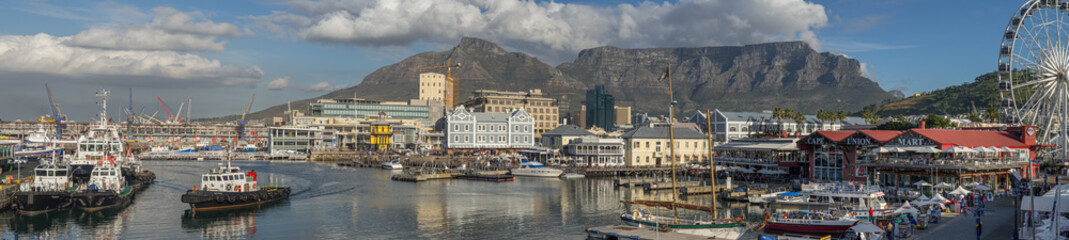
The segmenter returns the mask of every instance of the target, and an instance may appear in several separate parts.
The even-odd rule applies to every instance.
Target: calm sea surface
[[[199,182],[199,176],[219,163],[215,161],[147,161],[144,167],[157,173],[157,181],[138,195],[134,203],[125,208],[95,213],[69,210],[31,217],[19,216],[9,211],[0,214],[1,237],[5,239],[22,238],[194,239],[207,238],[317,239],[584,239],[584,228],[621,223],[618,216],[631,207],[619,202],[625,199],[670,199],[670,194],[652,195],[626,188],[615,189],[611,178],[569,180],[519,177],[515,181],[499,183],[462,180],[435,180],[418,183],[391,181],[389,176],[398,172],[377,169],[339,168],[332,165],[302,162],[237,161],[232,163],[246,171],[257,170],[262,186],[271,183],[293,187],[293,193],[288,200],[260,208],[216,214],[190,214],[188,205],[179,202],[180,195]],[[741,204],[731,204],[736,215],[746,210],[750,219],[760,218],[761,209]],[[687,199],[691,203],[707,204],[708,195]],[[700,218],[708,215],[680,212],[684,217]],[[654,210],[671,216],[672,211]]]

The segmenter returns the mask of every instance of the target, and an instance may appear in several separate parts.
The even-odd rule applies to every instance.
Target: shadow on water
[[[226,238],[237,238],[254,237],[257,231],[257,218],[262,209],[267,208],[275,208],[284,207],[289,205],[289,201],[282,201],[265,204],[258,207],[246,208],[226,211],[208,212],[195,212],[191,210],[185,210],[181,218],[181,225],[183,229],[192,230],[199,230],[202,238],[209,238],[213,239]]]
[[[61,227],[65,227],[65,222],[72,214],[72,212],[76,210],[68,209],[64,209],[31,216],[22,215],[12,211],[5,211],[0,213],[0,217],[8,219],[7,224],[10,229],[17,234],[28,234],[42,232],[49,232],[54,231]]]

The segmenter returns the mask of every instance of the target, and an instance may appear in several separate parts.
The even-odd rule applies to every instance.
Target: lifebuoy
[[[632,217],[637,220],[638,219],[642,218],[642,213],[638,210],[633,210]]]

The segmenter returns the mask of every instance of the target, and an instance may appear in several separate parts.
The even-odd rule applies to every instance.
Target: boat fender
[[[224,200],[223,196],[221,195],[216,195],[215,198],[216,201],[219,202],[223,202]]]
[[[228,202],[233,203],[234,203],[236,199],[235,199],[236,197],[232,195],[231,195],[227,197]]]
[[[248,195],[242,195],[241,198],[242,201],[248,201]]]
[[[254,201],[260,201],[261,199],[260,195],[258,194],[254,194],[256,193],[252,194],[252,197]]]
[[[638,210],[633,210],[633,219],[639,220],[638,219],[642,218],[642,213]]]

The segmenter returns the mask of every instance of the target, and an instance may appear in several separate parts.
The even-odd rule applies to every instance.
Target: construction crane
[[[239,138],[243,141],[245,140],[245,136],[244,132],[247,121],[246,116],[247,118],[247,114],[251,109],[251,105],[252,105],[256,95],[254,94],[253,94],[248,106],[247,107],[242,113],[241,117],[238,122],[237,133]]]
[[[459,90],[457,87],[457,80],[451,76],[451,70],[454,68],[461,68],[461,63],[452,64],[451,58],[447,58],[447,65],[435,66],[421,67],[409,68],[406,70],[413,71],[423,71],[430,70],[446,68],[446,74],[445,95],[443,100],[444,104],[447,109],[453,108],[458,103],[459,99]]]
[[[43,117],[38,120],[44,122],[55,122],[56,137],[57,139],[62,137],[63,121],[65,121],[66,117],[61,111],[53,96],[53,94],[49,87],[47,82],[45,82],[46,91],[47,91],[51,106],[50,106],[52,114],[51,118],[47,118]]]
[[[182,111],[185,105],[185,102],[184,102],[180,104],[180,108],[178,110],[177,115],[174,122],[178,124],[181,124],[182,122]]]
[[[167,115],[167,122],[172,122],[174,119],[174,117],[169,110],[169,109],[165,103],[162,99],[162,98],[158,96],[157,98],[161,106]]]

